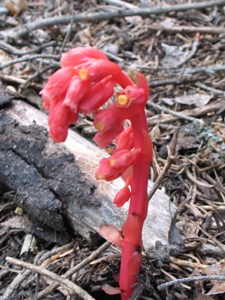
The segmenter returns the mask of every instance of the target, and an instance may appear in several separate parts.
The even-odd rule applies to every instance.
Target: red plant
[[[93,137],[98,146],[105,149],[115,138],[117,146],[110,157],[101,159],[96,175],[96,179],[103,179],[110,181],[120,177],[124,180],[125,186],[116,195],[114,202],[120,208],[126,201],[130,200],[128,216],[121,230],[107,224],[99,226],[99,231],[102,236],[123,248],[122,253],[119,283],[119,290],[112,289],[107,285],[103,287],[108,293],[120,292],[122,300],[129,299],[133,292],[142,261],[142,227],[147,214],[148,205],[147,188],[149,169],[152,158],[152,143],[148,133],[148,128],[144,109],[148,98],[149,92],[147,81],[141,73],[137,72],[135,84],[119,66],[112,62],[100,51],[91,47],[80,47],[63,54],[60,62],[62,68],[52,75],[44,88],[40,93],[44,101],[44,106],[49,112],[49,118],[50,134],[55,142],[64,142],[67,136],[69,125],[77,121],[79,111],[85,114],[94,113],[94,125],[99,132]],[[116,101],[105,108],[101,108],[114,93],[115,84],[122,86],[123,90],[116,94]],[[124,120],[129,120],[131,124],[128,128],[124,128]]]

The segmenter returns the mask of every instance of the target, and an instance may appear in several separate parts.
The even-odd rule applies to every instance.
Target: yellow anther
[[[112,167],[115,163],[115,160],[112,158],[111,159],[110,157],[109,162]]]
[[[130,99],[128,95],[119,95],[117,99],[117,101],[118,105],[122,106],[126,106],[128,103],[129,105]]]
[[[83,80],[87,79],[88,75],[88,70],[84,68],[83,68],[79,70],[79,76],[81,80]]]
[[[105,175],[104,177],[104,174],[99,173],[98,175],[97,173],[97,179],[104,179]]]
[[[103,123],[101,122],[99,122],[95,124],[95,128],[99,131],[104,131],[105,127]]]

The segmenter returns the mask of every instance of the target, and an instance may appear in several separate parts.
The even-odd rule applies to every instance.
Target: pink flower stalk
[[[101,159],[95,178],[110,181],[120,177],[124,180],[125,186],[115,195],[114,203],[120,208],[125,202],[130,201],[128,216],[121,230],[105,223],[99,227],[99,232],[103,237],[120,246],[122,250],[121,265],[119,281],[119,289],[104,285],[102,289],[111,294],[120,293],[122,300],[127,300],[133,293],[142,262],[142,232],[143,224],[147,215],[148,204],[147,187],[150,165],[152,158],[152,143],[148,133],[148,128],[144,109],[149,95],[149,90],[147,82],[144,76],[137,72],[136,81],[132,81],[129,77],[119,66],[112,62],[100,51],[91,47],[80,47],[63,54],[60,62],[62,68],[52,75],[44,88],[40,93],[44,101],[44,106],[49,112],[49,118],[50,134],[55,142],[66,141],[69,125],[76,122],[80,111],[85,114],[94,113],[94,125],[98,131],[94,139],[100,148],[106,147],[115,139],[117,146],[110,157]],[[119,85],[124,89],[116,95],[116,101],[105,108],[101,108],[114,93],[114,85]],[[127,119],[131,122],[129,127],[124,128],[124,123]]]

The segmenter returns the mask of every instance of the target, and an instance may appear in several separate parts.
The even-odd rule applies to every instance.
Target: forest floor
[[[181,299],[212,300],[225,299],[225,122],[225,1],[188,1],[179,0],[157,1],[94,1],[31,1],[13,0],[20,5],[14,9],[8,4],[4,7],[3,1],[0,1],[0,81],[9,90],[20,93],[30,104],[42,109],[42,101],[39,94],[50,75],[60,67],[59,62],[61,53],[78,46],[93,46],[101,50],[113,61],[129,72],[135,69],[145,74],[152,92],[146,107],[149,129],[154,145],[154,157],[149,178],[155,182],[166,163],[170,143],[175,129],[179,126],[179,133],[176,146],[176,156],[160,187],[177,207],[174,223],[182,239],[178,242],[170,236],[169,245],[156,245],[156,256],[145,253],[137,288],[131,299],[148,299],[165,300]],[[19,213],[13,201],[13,191],[0,185],[0,299],[90,299],[85,296],[72,295],[62,285],[57,288],[52,287],[53,278],[48,278],[35,272],[5,262],[6,257],[18,258],[47,269],[60,277],[73,267],[78,266],[75,273],[67,278],[96,299],[117,300],[120,296],[108,296],[101,291],[102,284],[116,285],[114,274],[118,269],[120,258],[112,246],[103,251],[87,242],[76,234],[72,242],[62,247],[38,237],[33,251],[21,257],[21,248],[27,235],[22,229],[16,228],[6,231],[4,224],[10,216]],[[76,128],[87,139],[93,138],[94,132],[91,119],[82,118]],[[191,280],[164,287],[159,285],[178,279]],[[194,276],[207,276],[200,280]]]

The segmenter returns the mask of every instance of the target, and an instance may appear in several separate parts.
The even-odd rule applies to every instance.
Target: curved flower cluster
[[[113,95],[114,91],[115,79],[122,71],[120,67],[108,60],[106,56],[95,48],[78,48],[70,50],[68,53],[63,53],[60,61],[62,68],[53,74],[50,78],[45,87],[40,93],[44,101],[44,105],[45,109],[49,110],[49,117],[50,133],[53,139],[58,142],[66,141],[65,140],[67,136],[68,128],[70,124],[76,123],[79,111],[85,113],[89,113],[96,110],[100,107]]]
[[[130,206],[127,219],[121,230],[109,225],[100,226],[99,231],[104,237],[121,246],[122,252],[120,278],[120,289],[114,291],[121,294],[122,300],[127,300],[133,292],[133,286],[137,279],[137,274],[139,273],[142,259],[141,253],[142,241],[142,227],[147,214],[148,202],[146,191],[147,187],[149,168],[152,157],[152,143],[148,134],[148,128],[144,110],[149,94],[149,90],[147,82],[142,74],[137,72],[135,82],[116,64],[112,62],[100,51],[91,47],[80,47],[63,54],[60,62],[62,68],[52,75],[41,92],[45,109],[49,111],[49,118],[50,134],[54,141],[59,142],[65,141],[70,124],[77,122],[79,112],[85,114],[94,113],[94,126],[98,131],[94,138],[99,147],[107,147],[115,138],[117,146],[110,157],[102,159],[96,174],[96,180],[102,179],[110,181],[120,177],[124,180],[125,185],[115,196],[114,203],[119,207],[130,199]],[[124,89],[116,95],[116,100],[105,108],[101,108],[114,93],[114,87],[118,84]],[[124,120],[129,120],[131,125],[124,129]],[[108,286],[103,288],[108,292],[114,293]]]

